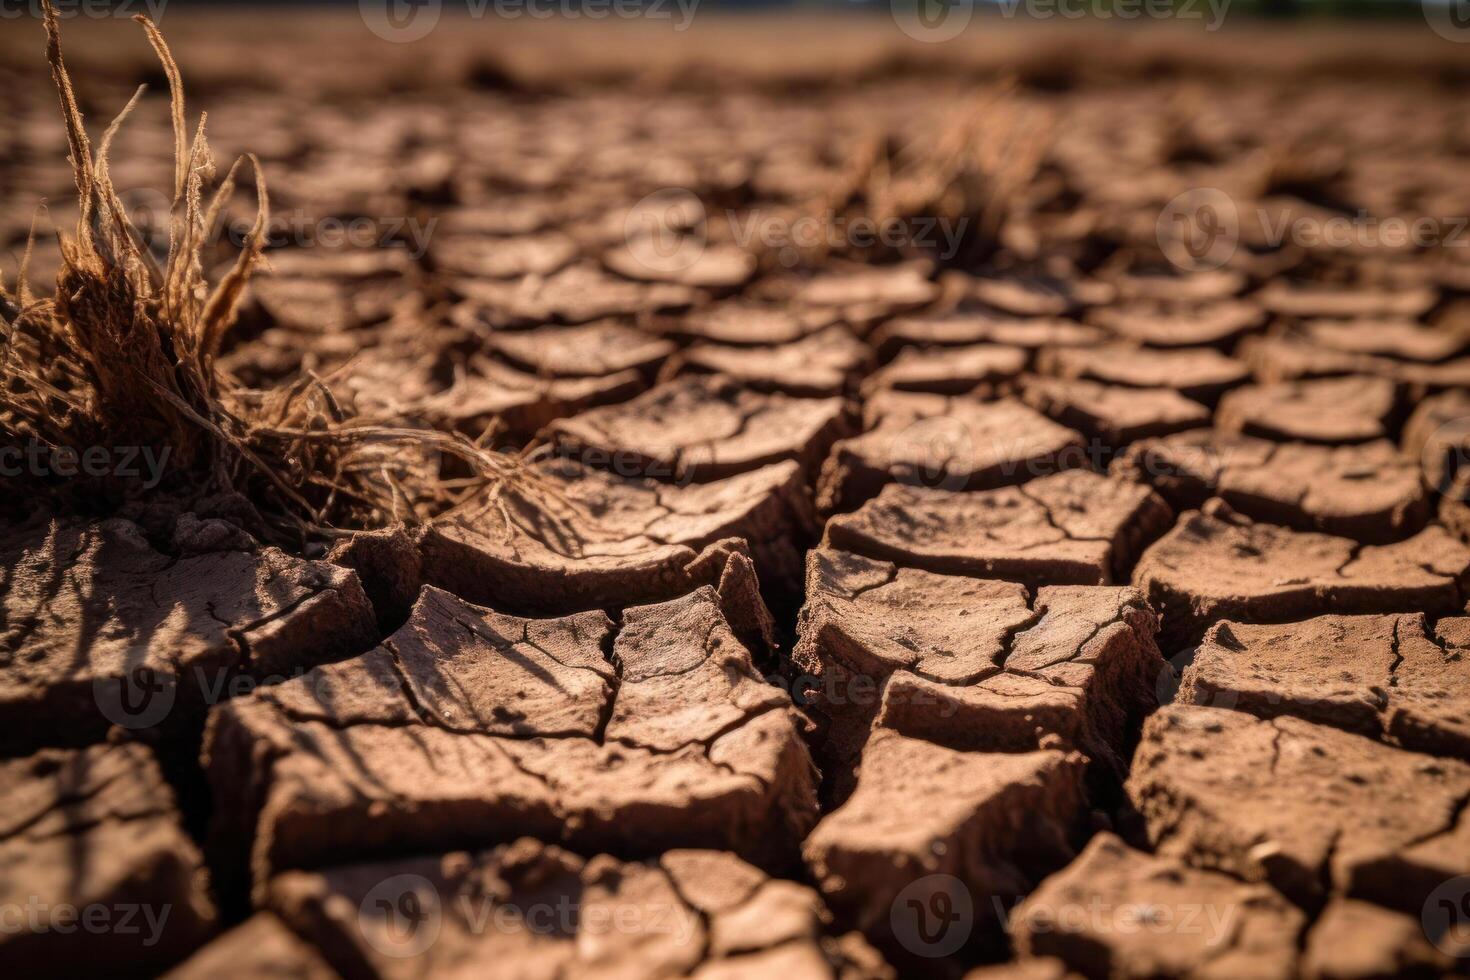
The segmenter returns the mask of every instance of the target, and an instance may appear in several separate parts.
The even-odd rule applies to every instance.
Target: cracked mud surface
[[[241,500],[212,500],[167,519],[145,498],[111,513],[52,514],[22,493],[5,497],[0,586],[0,910],[36,904],[172,909],[154,944],[143,911],[139,933],[0,928],[0,960],[28,975],[596,978],[1161,978],[1465,976],[1470,958],[1428,915],[1470,867],[1470,266],[1452,249],[1381,250],[1267,241],[1243,220],[1240,246],[1221,269],[1178,268],[1160,250],[1159,211],[1187,188],[1222,187],[1244,215],[1465,214],[1460,92],[1414,54],[1393,84],[1297,66],[1301,51],[1199,67],[1122,44],[1027,61],[999,102],[987,88],[1000,63],[963,70],[924,55],[827,69],[819,43],[782,48],[739,70],[670,67],[665,54],[581,80],[566,54],[409,63],[281,37],[250,47],[255,83],[227,78],[236,38],[178,42],[221,158],[258,150],[279,211],[342,220],[374,215],[413,219],[374,247],[276,242],[220,363],[252,386],[317,375],[344,404],[520,453],[525,478],[434,523],[356,533],[289,556],[238,531]],[[52,90],[6,60],[17,109],[0,142],[0,238],[18,256],[39,197],[62,214],[70,192]],[[764,244],[757,228],[880,215],[972,219],[957,247]],[[166,103],[149,94],[120,132],[113,162],[130,186],[168,185]],[[152,76],[121,54],[80,51],[98,73],[81,94],[93,125]],[[956,141],[958,110],[980,113],[976,161],[923,156]],[[676,187],[692,195],[669,227],[638,228],[650,198]],[[373,97],[349,98],[320,74],[340,56]],[[55,234],[40,228],[31,281],[54,279]],[[1006,172],[1043,118],[1035,172]],[[425,471],[466,475],[426,452]]]

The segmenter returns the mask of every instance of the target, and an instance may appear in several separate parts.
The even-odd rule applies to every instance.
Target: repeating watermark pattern
[[[696,14],[699,0],[468,0],[463,4],[451,5],[455,12],[462,11],[472,19],[479,20],[491,17],[507,20],[527,19],[540,21],[553,19],[602,21],[610,18],[627,20],[638,19],[671,21],[676,32],[687,30]],[[424,39],[438,27],[444,12],[444,0],[359,0],[360,16],[369,31],[381,39],[394,43],[410,43]]]
[[[971,892],[959,878],[946,874],[932,874],[919,878],[900,891],[891,905],[889,923],[892,934],[902,947],[917,956],[932,958],[949,956],[959,951],[969,939],[975,920],[975,909]]]
[[[1066,20],[1132,21],[1145,20],[1167,20],[1203,23],[1205,31],[1214,32],[1223,25],[1232,0],[991,0],[983,5],[987,15],[1043,21]],[[890,14],[902,32],[915,40],[930,43],[944,42],[958,37],[970,24],[976,12],[976,0],[890,0]]]
[[[1045,903],[1030,899],[1025,909],[1024,924],[1028,933],[1078,933],[1096,935],[1182,935],[1201,936],[1205,947],[1214,948],[1230,942],[1235,933],[1241,909],[1233,903],[1147,902],[1111,902],[1094,895],[1087,902]],[[1015,927],[1013,908],[1008,909],[1000,898],[992,897],[995,913],[1009,934]]]
[[[140,14],[145,15],[156,24],[161,22],[169,0],[52,0],[58,19],[89,19],[130,18]],[[0,19],[17,19],[23,17],[43,18],[44,14],[43,0],[0,0]]]
[[[152,948],[160,941],[172,908],[171,904],[154,905],[145,903],[49,903],[36,896],[29,896],[25,902],[11,902],[0,904],[0,934],[14,935],[22,933],[72,935],[78,933],[138,936],[141,946]]]
[[[1421,7],[1427,22],[1431,29],[1441,37],[1456,43],[1470,42],[1470,0],[1421,0]]]
[[[403,249],[416,261],[426,255],[439,217],[387,216],[342,218],[334,215],[317,215],[298,208],[290,210],[273,209],[268,217],[264,233],[266,248]],[[151,188],[140,188],[123,192],[119,195],[130,220],[150,249],[161,255],[168,251],[172,202],[164,193]],[[225,242],[238,249],[244,247],[253,230],[254,219],[231,218],[222,214],[216,225],[205,232],[204,242],[209,245]]]
[[[24,476],[40,478],[106,478],[141,479],[144,489],[153,489],[162,481],[171,452],[171,446],[52,446],[32,440],[24,446],[0,446],[0,477],[14,478]]]
[[[1470,875],[1461,875],[1443,882],[1430,893],[1422,909],[1421,921],[1426,937],[1441,951],[1453,957],[1462,958],[1470,956]]]
[[[1254,240],[1273,250],[1288,243],[1310,249],[1377,249],[1390,250],[1470,247],[1470,216],[1377,217],[1362,208],[1354,213],[1333,215],[1295,214],[1259,207],[1243,211],[1228,194],[1216,188],[1201,187],[1188,190],[1168,201],[1156,220],[1156,238],[1162,253],[1174,266],[1184,271],[1210,271],[1227,265],[1235,255],[1245,231],[1255,231]]]
[[[425,954],[434,944],[450,922],[454,930],[472,935],[528,933],[547,936],[577,937],[579,941],[596,941],[597,937],[615,934],[662,939],[677,946],[688,946],[702,935],[698,913],[682,904],[657,902],[580,901],[565,893],[545,901],[523,902],[499,899],[485,892],[459,892],[446,901],[435,884],[420,874],[404,873],[383,880],[367,892],[359,906],[358,927],[365,941],[382,955],[403,960]]]
[[[1421,452],[1420,467],[1429,485],[1439,494],[1470,503],[1470,417],[1463,416],[1446,421],[1438,426],[1425,442]]]
[[[686,271],[701,259],[710,244],[710,221],[723,220],[727,233],[722,237],[748,253],[774,253],[781,264],[791,268],[800,262],[802,254],[813,250],[870,249],[881,247],[892,249],[914,248],[927,250],[944,262],[957,257],[970,222],[970,217],[916,216],[882,218],[840,214],[833,210],[792,216],[772,212],[727,210],[712,216],[697,195],[685,188],[664,188],[645,196],[627,210],[624,220],[624,242],[631,257],[649,271],[666,275]]]
[[[156,727],[167,719],[183,695],[186,703],[208,707],[248,695],[257,689],[304,678],[315,690],[311,692],[321,704],[331,701],[330,678],[300,666],[287,673],[255,675],[241,673],[230,667],[187,666],[177,673],[160,671],[139,663],[121,676],[101,676],[93,680],[93,697],[100,713],[111,723],[125,729],[138,730]]]

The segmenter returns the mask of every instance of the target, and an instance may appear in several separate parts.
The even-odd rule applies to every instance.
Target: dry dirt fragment
[[[164,976],[168,980],[214,980],[222,976],[238,977],[247,980],[334,980],[338,975],[323,959],[319,952],[302,941],[271,912],[259,912],[238,926],[211,942]]]
[[[668,382],[625,404],[591,411],[553,424],[549,435],[563,452],[626,475],[643,474],[666,480],[717,480],[787,460],[798,460],[804,471],[813,475],[833,442],[848,431],[845,409],[841,399],[812,399],[758,393],[726,377],[689,377]]]
[[[1077,379],[1141,389],[1173,389],[1188,398],[1207,404],[1214,404],[1225,392],[1251,380],[1248,366],[1211,348],[1194,348],[1178,350],[1162,350],[1110,344],[1091,348],[1061,348],[1044,352],[1038,366],[1043,373],[1065,379]]]
[[[1100,343],[1106,339],[1105,331],[1069,320],[1054,318],[1013,318],[984,313],[952,313],[933,317],[907,317],[894,319],[877,328],[869,339],[881,360],[889,361],[906,347],[927,348],[964,347],[979,344],[1007,345],[1033,351],[1049,347],[1085,347]]]
[[[1152,640],[1158,623],[1136,592],[1127,588],[1045,587],[1032,603],[1019,584],[940,575],[823,549],[809,556],[806,597],[791,658],[800,675],[809,711],[823,722],[814,745],[824,770],[835,776],[838,795],[848,788],[850,773],[873,724],[961,750],[1019,753],[1058,745],[1079,748],[1115,775],[1124,770],[1128,732],[1154,704],[1154,688],[1163,662]]]
[[[546,327],[522,331],[492,331],[485,339],[486,346],[497,355],[519,369],[544,377],[604,377],[628,370],[651,373],[675,350],[673,344],[615,320],[607,320],[570,327]]]
[[[1265,316],[1259,307],[1248,301],[1223,300],[1199,305],[1174,306],[1149,304],[1131,304],[1095,310],[1088,315],[1087,322],[1130,341],[1152,347],[1168,348],[1206,346],[1217,347],[1226,346],[1265,325]]]
[[[1370,289],[1351,290],[1334,285],[1306,284],[1277,280],[1270,283],[1253,295],[1252,299],[1274,315],[1306,318],[1417,319],[1429,311],[1438,300],[1438,291],[1430,287],[1376,290]]]
[[[608,662],[602,655],[614,628],[600,611],[549,620],[526,620],[480,609],[432,588],[425,590],[408,624],[376,650],[216,709],[206,739],[205,759],[218,802],[213,832],[226,862],[242,857],[227,850],[249,843],[256,887],[283,868],[319,866],[395,850],[438,850],[466,843],[491,843],[528,833],[584,849],[643,855],[683,846],[711,846],[769,862],[789,858],[815,818],[813,775],[787,696],[762,681],[720,610],[720,596],[706,588],[676,601],[627,609]],[[686,701],[680,692],[697,686],[699,697]]]
[[[472,975],[581,978],[616,976],[656,978],[777,975],[803,980],[840,976],[878,980],[887,970],[857,936],[830,937],[825,909],[810,887],[772,878],[726,852],[673,850],[656,860],[629,863],[606,855],[585,858],[526,837],[491,850],[338,867],[316,873],[290,871],[271,884],[270,903],[293,927],[320,947],[343,977],[413,980]],[[425,916],[415,922],[404,917],[411,911]]]
[[[1390,907],[1418,913],[1429,893],[1445,880],[1470,871],[1470,820],[1464,804],[1470,797],[1470,764],[1407,752],[1361,737],[1286,716],[1265,721],[1237,711],[1182,705],[1163,708],[1147,721],[1126,788],[1160,856],[1252,881],[1266,881],[1309,910],[1321,906],[1332,892],[1362,898]]]
[[[858,379],[871,367],[872,356],[867,347],[855,339],[845,328],[834,326],[786,344],[759,346],[698,343],[683,351],[671,366],[670,376],[681,374],[723,374],[757,391],[778,392],[801,397],[824,398],[851,394],[856,388]]]
[[[3,578],[0,661],[0,750],[14,755],[47,745],[79,745],[100,740],[110,725],[196,734],[206,705],[230,696],[240,685],[283,676],[369,647],[377,638],[373,612],[354,573],[342,567],[292,558],[277,549],[258,547],[232,525],[189,515],[178,520],[170,555],[153,549],[138,526],[120,518],[97,523],[59,520],[33,523],[17,532],[0,551],[0,574]]]
[[[1470,621],[1463,617],[1440,620],[1436,637],[1428,635],[1422,614],[1391,616],[1325,616],[1287,625],[1263,626],[1223,623],[1212,628],[1183,674],[1178,702],[1245,711],[1263,718],[1287,715],[1389,741],[1414,751],[1470,758],[1470,664],[1452,640],[1470,641]]]
[[[1397,408],[1399,393],[1395,383],[1385,378],[1349,377],[1252,386],[1232,392],[1222,399],[1216,421],[1220,430],[1271,439],[1333,445],[1364,443],[1390,435],[1389,426]]]
[[[715,290],[729,290],[740,286],[750,279],[757,269],[756,257],[735,245],[705,245],[687,263],[681,260],[665,261],[648,249],[658,247],[646,241],[617,247],[604,254],[603,262],[608,269],[626,278],[639,281],[665,283]]]
[[[461,431],[476,439],[494,422],[513,438],[527,439],[553,421],[592,408],[624,401],[646,390],[649,381],[639,370],[627,369],[600,376],[570,377],[546,377],[517,369],[492,358],[472,355],[464,371],[458,374],[450,386],[418,401],[411,410],[442,428]]]
[[[1465,352],[1470,340],[1463,332],[1433,328],[1407,320],[1314,320],[1301,325],[1305,338],[1322,346],[1352,354],[1389,357],[1400,360],[1433,363],[1442,362]]]
[[[965,494],[892,484],[854,513],[837,516],[828,523],[823,543],[834,548],[941,573],[1049,584],[1106,584],[1125,579],[1137,555],[1167,527],[1172,515],[1167,505],[1148,488],[1106,478],[1085,470],[1071,470],[1018,486]]]
[[[1030,355],[1020,347],[997,344],[977,344],[963,347],[948,347],[925,350],[912,348],[901,351],[893,361],[869,378],[866,390],[871,392],[887,390],[907,392],[924,392],[942,395],[958,395],[974,392],[983,394],[1014,381],[1027,366]]]
[[[574,264],[547,277],[533,276],[503,282],[467,279],[455,280],[454,287],[459,294],[481,307],[490,318],[508,324],[538,325],[549,322],[577,324],[612,316],[637,314],[684,308],[694,304],[699,297],[698,291],[682,285],[637,283],[609,275],[591,264]]]
[[[1296,975],[1297,939],[1306,917],[1270,886],[1253,884],[1133,850],[1111,833],[1098,833],[1071,866],[1045,880],[1011,915],[1011,932],[1021,955],[1055,957],[1083,976],[1116,980],[1167,977],[1226,980],[1244,977],[1286,979]]]
[[[823,893],[841,921],[860,930],[881,947],[893,941],[890,912],[904,887],[928,875],[953,875],[970,891],[977,922],[994,918],[997,898],[1002,906],[1033,887],[1036,876],[1072,857],[1072,839],[1082,807],[1081,758],[1057,751],[1005,754],[959,752],[883,730],[866,745],[856,791],[844,804],[821,821],[803,846],[805,858]]]
[[[756,347],[789,345],[833,323],[835,316],[822,311],[797,312],[783,304],[764,304],[737,298],[718,304],[691,311],[676,319],[658,325],[663,332],[674,338],[695,343]]]
[[[1210,497],[1219,496],[1234,510],[1254,519],[1308,531],[1319,531],[1375,545],[1399,540],[1423,529],[1431,514],[1430,502],[1416,462],[1401,455],[1392,443],[1381,440],[1352,446],[1319,446],[1302,443],[1281,443],[1209,429],[1134,443],[1110,468],[1110,473],[1150,485],[1178,510],[1200,508]]]
[[[1421,466],[1425,480],[1432,489],[1448,496],[1460,495],[1460,503],[1465,502],[1464,491],[1465,469],[1470,466],[1470,392],[1448,392],[1424,400],[1419,404],[1406,423],[1403,436],[1404,453],[1409,463]]]
[[[818,484],[818,508],[824,512],[853,510],[892,482],[953,491],[993,489],[1087,464],[1084,441],[1079,434],[1053,422],[1013,398],[990,402],[934,395],[885,392],[870,398],[866,406],[868,432],[836,443],[822,470]]]
[[[471,600],[526,613],[559,613],[661,600],[719,580],[733,551],[749,550],[762,583],[772,592],[799,587],[803,570],[799,548],[817,533],[800,465],[787,461],[709,483],[678,485],[645,478],[623,477],[567,459],[551,459],[535,464],[534,471],[555,493],[508,491],[502,499],[513,523],[508,527],[498,506],[433,524],[421,533],[422,578]]]
[[[1211,415],[1205,406],[1169,388],[1130,388],[1079,380],[1063,381],[1030,377],[1025,383],[1023,397],[1029,405],[1061,424],[1078,430],[1110,449],[1119,450],[1138,439],[1159,437],[1209,425]]]
[[[860,267],[850,270],[821,272],[797,289],[795,299],[803,305],[830,309],[841,314],[849,322],[857,325],[919,308],[937,299],[940,293],[939,287],[927,278],[924,269],[914,263],[889,267]]]
[[[1251,522],[1213,501],[1204,510],[1184,513],[1174,528],[1143,555],[1132,578],[1163,618],[1165,646],[1177,649],[1198,639],[1212,622],[1224,619],[1262,623],[1290,622],[1328,613],[1454,612],[1463,606],[1465,578],[1470,571],[1470,551],[1435,524],[1404,541],[1380,546],[1362,546],[1348,539]]]
[[[172,964],[202,943],[214,926],[215,916],[197,849],[181,828],[172,793],[147,747],[131,743],[72,750],[52,749],[0,762],[0,903],[11,917],[0,934],[0,958],[16,976],[79,975],[106,963],[123,972],[148,975]],[[104,908],[109,919],[102,929],[82,918],[91,907]]]
[[[1454,974],[1454,959],[1428,942],[1419,916],[1404,914],[1352,899],[1334,899],[1325,908],[1307,935],[1300,972],[1310,980],[1372,980],[1390,977],[1440,977]]]

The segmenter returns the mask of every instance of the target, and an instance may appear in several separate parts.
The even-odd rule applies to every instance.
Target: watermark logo
[[[139,665],[120,677],[97,677],[93,683],[94,700],[101,714],[114,725],[131,730],[151,728],[162,723],[172,710],[177,696],[176,677]]]
[[[71,479],[82,477],[97,479],[112,478],[141,480],[144,489],[153,489],[163,480],[172,447],[132,446],[51,446],[34,440],[24,445],[0,446],[0,477],[14,478],[23,476]]]
[[[380,38],[391,43],[410,43],[424,38],[436,28],[442,13],[442,0],[359,0],[360,15],[368,30]]]
[[[968,462],[974,457],[975,447],[971,429],[958,420],[941,415],[917,420],[895,431],[891,437],[886,456],[891,462],[891,471],[896,481],[905,485],[955,491],[964,490],[970,476]]]
[[[1161,251],[1174,266],[1187,271],[1206,271],[1221,268],[1234,256],[1240,237],[1239,213],[1234,200],[1223,191],[1213,188],[1194,188],[1172,198],[1160,213],[1156,222],[1156,238]]]
[[[974,0],[890,0],[890,12],[895,23],[904,34],[918,41],[928,43],[939,43],[957,38],[968,26],[974,14]]]
[[[1461,875],[1441,883],[1428,897],[1422,910],[1421,921],[1426,936],[1438,949],[1453,957],[1464,957],[1470,954],[1470,875]]]
[[[359,928],[366,942],[382,955],[394,958],[411,958],[425,953],[438,938],[442,924],[441,900],[436,888],[429,880],[420,875],[408,873],[393,876],[378,883],[364,896],[359,909]]]
[[[974,924],[974,906],[970,891],[959,878],[946,874],[934,874],[925,876],[909,884],[897,895],[890,909],[890,927],[893,935],[904,948],[915,955],[930,958],[949,956],[958,951],[969,938]]]
[[[14,935],[24,932],[33,935],[48,933],[67,935],[79,933],[137,936],[142,947],[150,948],[159,944],[172,909],[172,904],[153,905],[141,903],[91,903],[79,906],[71,903],[49,903],[32,894],[25,902],[0,903],[0,935]]]
[[[1470,490],[1470,417],[1461,416],[1447,421],[1438,426],[1425,442],[1421,454],[1420,465],[1426,481],[1440,494],[1464,501]]]
[[[624,237],[628,252],[634,260],[650,271],[667,275],[689,270],[702,256],[708,244],[705,226],[706,212],[701,200],[691,191],[681,188],[665,188],[645,196],[630,208],[624,219]]]
[[[1442,38],[1458,43],[1470,42],[1470,0],[1421,0],[1421,6],[1427,22],[1431,29]]]

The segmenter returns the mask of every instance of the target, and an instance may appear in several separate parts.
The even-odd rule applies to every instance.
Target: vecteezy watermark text
[[[59,19],[85,18],[90,19],[129,18],[143,13],[156,23],[160,23],[169,0],[52,0],[52,4]],[[26,16],[40,19],[45,15],[42,0],[0,0],[0,19],[15,19]]]
[[[141,478],[144,489],[152,489],[161,482],[170,454],[170,447],[134,446],[51,446],[35,440],[24,446],[0,446],[0,477],[32,476],[40,478],[115,477],[129,479]]]
[[[1243,209],[1223,190],[1205,187],[1188,190],[1171,199],[1160,212],[1156,224],[1156,237],[1161,251],[1174,266],[1187,271],[1208,271],[1229,264],[1244,237],[1271,250],[1289,243],[1306,249],[1375,249],[1390,250],[1470,247],[1470,216],[1376,216],[1363,209],[1343,214],[1294,213],[1260,207]]]
[[[170,904],[154,905],[143,903],[92,903],[80,905],[69,903],[49,903],[36,896],[29,896],[24,903],[14,902],[0,904],[0,934],[12,935],[27,932],[32,934],[53,933],[68,935],[80,932],[94,934],[139,935],[143,946],[151,947],[159,943],[171,910]]]
[[[1144,20],[1203,21],[1205,31],[1217,31],[1223,23],[1233,0],[995,0],[980,5],[987,14],[1011,19],[1026,18],[1042,21],[1062,20]],[[917,41],[936,43],[951,40],[963,33],[976,14],[977,0],[889,0],[890,14],[900,30]]]
[[[598,21],[610,18],[660,20],[672,21],[674,31],[687,31],[697,10],[699,0],[465,0],[464,4],[452,3],[448,6],[455,12],[461,12],[476,20],[491,17],[508,20],[584,19]],[[409,43],[425,38],[438,26],[445,8],[444,0],[359,0],[360,15],[368,30],[384,40],[395,43]]]

